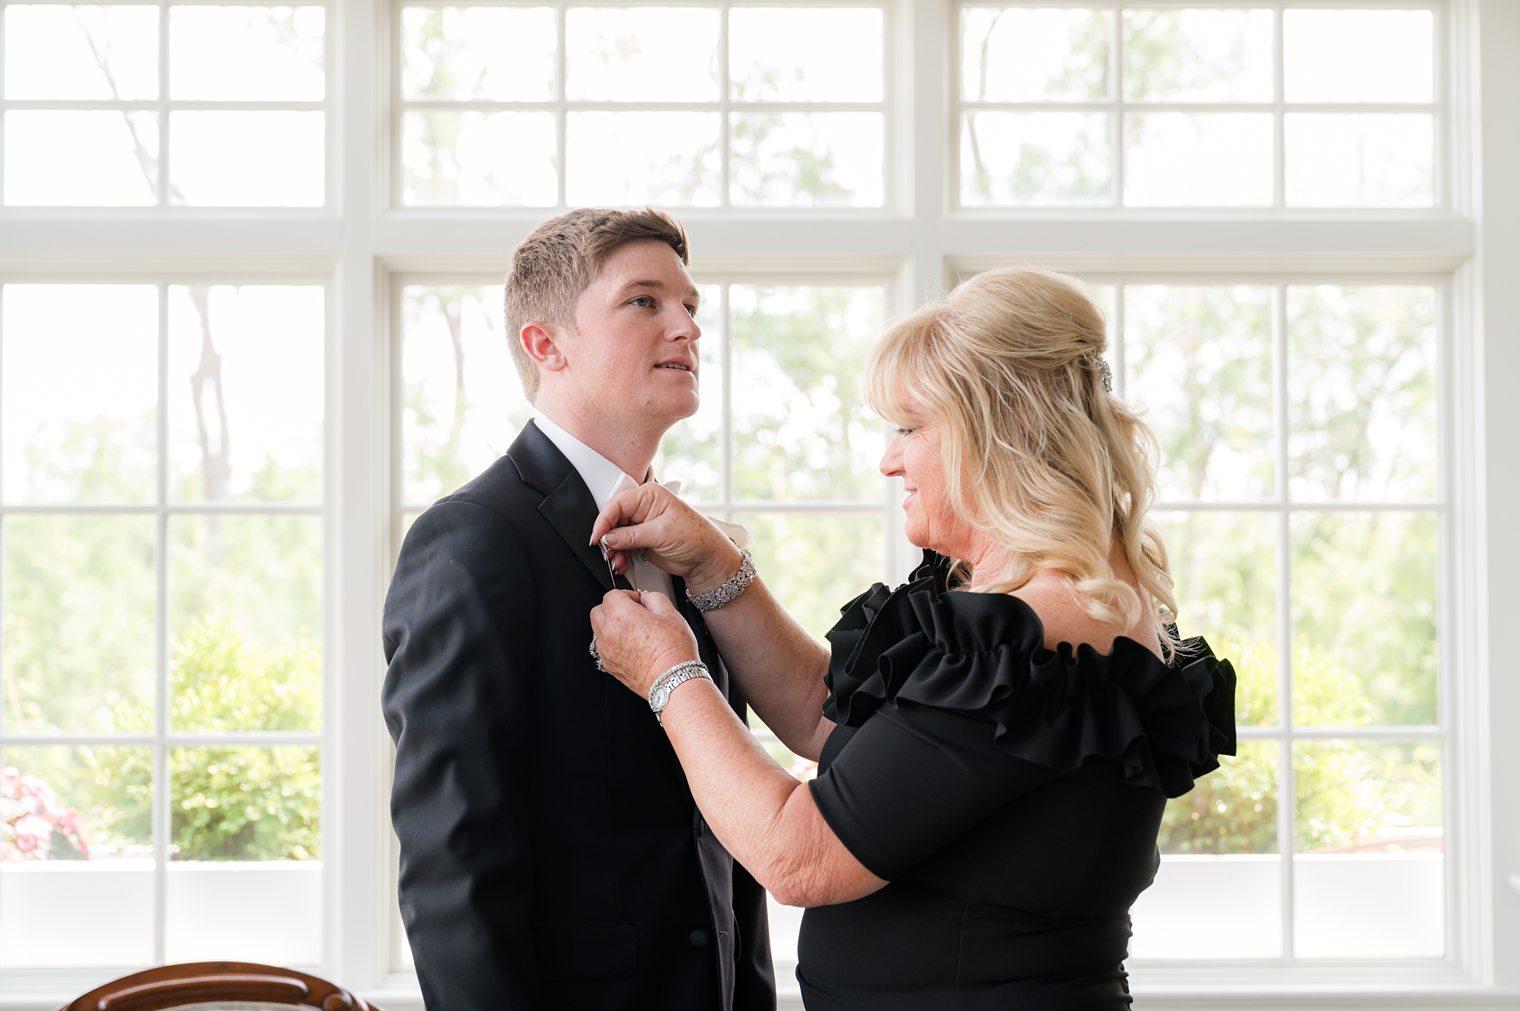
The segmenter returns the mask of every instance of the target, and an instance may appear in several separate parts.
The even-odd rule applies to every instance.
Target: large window
[[[1164,869],[1136,911],[1136,957],[1441,958],[1446,949],[1441,685],[1450,674],[1441,649],[1442,506],[1439,287],[1432,282],[1324,279],[1313,283],[1134,282],[1119,286],[1121,389],[1147,412],[1163,453],[1159,514],[1180,592],[1180,626],[1206,634],[1239,668],[1240,755],[1168,809],[1162,837]],[[1202,890],[1235,896],[1228,907],[1196,900]]]
[[[885,190],[885,75],[884,13],[879,4],[833,7],[694,5],[668,6],[476,6],[406,3],[399,6],[398,195],[403,206],[551,206],[641,203],[691,207],[881,207]]]
[[[1509,507],[1501,458],[1520,406],[1487,376],[1518,362],[1499,335],[1520,325],[1520,247],[1501,224],[1520,165],[1508,112],[1520,98],[1520,14],[1508,0],[919,0],[300,3],[0,0],[0,1010],[41,1011],[133,965],[227,955],[322,969],[394,1010],[420,1007],[397,911],[386,801],[390,747],[378,715],[381,602],[401,536],[423,508],[491,463],[529,417],[501,330],[501,278],[511,249],[539,221],[570,205],[655,203],[686,221],[702,297],[703,409],[668,436],[656,470],[712,515],[746,524],[767,582],[815,635],[870,581],[900,582],[917,558],[902,536],[894,486],[876,471],[885,433],[861,399],[863,355],[886,323],[959,279],[1000,263],[1035,263],[1080,274],[1109,317],[1116,387],[1146,411],[1164,449],[1159,510],[1179,587],[1182,632],[1204,634],[1239,668],[1240,755],[1167,810],[1158,879],[1134,910],[1134,988],[1150,1006],[1213,986],[1242,1008],[1321,989],[1520,987],[1511,875],[1520,819],[1495,798],[1520,768],[1520,700],[1499,676],[1519,543],[1492,525]],[[794,1007],[795,910],[772,915],[784,1007]]]
[[[1431,7],[1335,9],[1280,4],[1186,6],[1125,4],[1098,5],[967,5],[960,11],[959,86],[960,107],[959,194],[962,206],[1291,207],[1428,207],[1441,203],[1437,190],[1436,17]]]
[[[4,4],[4,204],[12,206],[237,206],[318,207],[325,203],[325,8],[321,6],[8,3]]]
[[[321,958],[321,769],[323,604],[324,288],[314,284],[244,284],[194,283],[12,283],[0,287],[0,732],[5,832],[0,867],[0,969],[124,966],[212,957],[231,948],[277,963]]]

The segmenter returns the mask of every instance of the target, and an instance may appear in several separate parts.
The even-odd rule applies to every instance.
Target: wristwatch
[[[693,660],[676,665],[661,675],[650,689],[648,700],[651,711],[655,714],[658,722],[663,726],[662,712],[675,688],[689,681],[700,678],[712,679],[707,667],[701,661]]]

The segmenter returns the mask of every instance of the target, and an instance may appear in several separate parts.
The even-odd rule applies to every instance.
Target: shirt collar
[[[599,513],[615,494],[627,487],[637,486],[640,482],[623,472],[618,466],[578,439],[545,415],[539,412],[533,422],[569,461],[576,470],[591,493]]]

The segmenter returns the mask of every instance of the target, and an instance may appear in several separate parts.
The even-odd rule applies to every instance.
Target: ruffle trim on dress
[[[858,726],[886,702],[916,704],[985,715],[993,723],[995,743],[1007,754],[1057,771],[1072,771],[1094,756],[1117,762],[1127,783],[1179,796],[1191,789],[1196,779],[1219,767],[1218,756],[1235,754],[1234,696],[1236,677],[1230,661],[1216,658],[1202,637],[1184,640],[1170,665],[1135,640],[1120,636],[1109,653],[1063,643],[1053,651],[1044,647],[1044,629],[1037,615],[1020,599],[1003,593],[943,592],[943,567],[930,564],[895,592],[878,583],[843,608],[841,620],[827,636],[833,649],[825,714],[838,723]]]

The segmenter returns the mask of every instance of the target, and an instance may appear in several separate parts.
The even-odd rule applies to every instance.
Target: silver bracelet
[[[705,664],[699,660],[690,660],[674,665],[656,678],[649,691],[648,702],[660,725],[663,726],[663,711],[674,689],[684,683],[699,678],[706,678],[711,681],[711,675]]]
[[[751,556],[747,549],[741,548],[741,564],[736,574],[718,586],[698,594],[693,594],[687,589],[687,599],[701,612],[707,612],[718,609],[730,603],[744,593],[755,577],[756,570]]]

